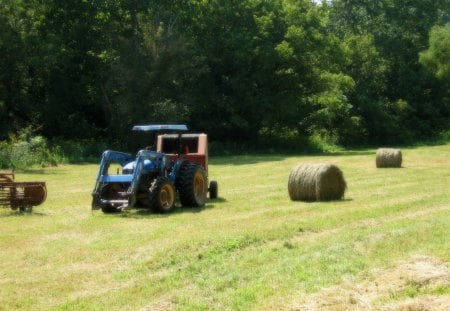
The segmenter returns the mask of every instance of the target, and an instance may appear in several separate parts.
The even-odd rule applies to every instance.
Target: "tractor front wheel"
[[[124,187],[122,185],[118,184],[108,184],[103,186],[101,190],[101,195],[93,198],[93,203],[92,201],[93,206],[97,206],[101,207],[102,212],[106,214],[109,214],[118,213],[119,211],[116,207],[110,204],[107,204],[101,203],[101,198],[108,199],[106,200],[111,200],[116,198],[120,198],[120,197],[117,192],[124,191]]]
[[[169,212],[174,209],[175,195],[175,191],[174,187],[167,177],[160,176],[153,181],[149,190],[150,200],[150,205],[152,209],[158,212],[165,213]]]
[[[206,173],[202,166],[196,163],[188,163],[183,164],[179,171],[179,175],[177,179],[177,186],[179,193],[180,201],[183,206],[197,207],[204,206],[206,202],[206,196],[208,188],[207,185],[207,178]]]

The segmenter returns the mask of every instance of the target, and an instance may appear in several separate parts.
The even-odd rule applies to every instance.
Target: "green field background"
[[[395,262],[419,255],[432,257],[448,264],[450,260],[450,145],[403,148],[403,168],[378,170],[375,166],[375,150],[358,150],[317,156],[253,155],[210,158],[209,177],[219,183],[219,198],[208,202],[205,207],[196,209],[178,208],[171,214],[163,215],[140,210],[108,215],[90,209],[91,193],[99,165],[69,165],[16,172],[16,181],[46,181],[48,193],[47,201],[27,215],[6,208],[0,209],[0,310],[235,310],[294,309],[296,300],[328,287],[339,284],[343,279],[362,280],[371,269],[392,266]],[[289,171],[299,163],[333,163],[342,170],[348,186],[344,199],[339,201],[310,203],[290,201],[287,190]],[[450,295],[448,286],[439,291],[439,295]]]

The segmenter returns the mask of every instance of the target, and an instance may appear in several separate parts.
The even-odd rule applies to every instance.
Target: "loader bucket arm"
[[[100,190],[100,181],[102,180],[102,176],[103,176],[107,175],[108,169],[110,165],[112,162],[116,162],[122,166],[122,167],[133,160],[131,154],[116,151],[108,150],[104,152],[103,152],[99,170],[96,181],[96,184],[92,193],[94,195],[98,194]]]
[[[146,171],[145,161],[149,159],[152,164],[152,167],[164,168],[159,161],[162,161],[163,155],[159,152],[147,150],[140,150],[136,156],[135,165],[131,185],[128,191],[129,195],[135,194],[139,186],[141,177]],[[161,171],[160,174],[164,174]]]

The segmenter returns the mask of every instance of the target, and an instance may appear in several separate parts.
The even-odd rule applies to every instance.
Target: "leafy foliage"
[[[378,1],[352,0],[318,1],[300,0],[254,0],[232,1],[219,0],[151,1],[76,2],[3,0],[0,10],[0,139],[4,139],[30,125],[39,129],[39,135],[52,139],[59,137],[70,140],[101,139],[106,142],[125,143],[132,124],[158,122],[186,122],[197,130],[207,131],[214,140],[243,142],[280,138],[287,132],[299,141],[318,136],[330,142],[344,145],[372,143],[396,144],[412,138],[432,136],[446,129],[450,115],[448,91],[448,61],[446,57],[448,29],[444,24],[450,5],[448,0],[405,1],[387,0]]]
[[[420,62],[429,69],[435,74],[437,78],[445,80],[450,81],[450,24],[446,24],[445,26],[437,26],[432,28],[430,32],[429,49],[425,51],[420,54]]]
[[[59,147],[49,148],[47,141],[43,136],[38,135],[34,135],[32,127],[28,127],[23,129],[18,136],[12,136],[9,141],[0,141],[0,168],[17,168],[21,169],[28,168],[35,165],[39,165],[43,167],[50,166],[56,166],[58,162],[62,162],[62,153]]]

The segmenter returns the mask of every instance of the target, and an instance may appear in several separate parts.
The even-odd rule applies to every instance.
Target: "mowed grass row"
[[[98,165],[74,165],[32,170],[16,174],[17,181],[42,180],[47,181],[48,199],[42,206],[35,207],[32,214],[22,214],[6,209],[0,210],[0,310],[22,309],[37,310],[169,310],[237,310],[292,309],[298,298],[339,283],[343,278],[359,280],[372,268],[389,267],[398,261],[416,255],[431,256],[449,264],[450,208],[450,145],[403,149],[403,169],[376,169],[375,164],[375,150],[353,151],[324,156],[290,156],[276,155],[244,156],[211,158],[210,178],[219,182],[219,199],[210,202],[202,209],[180,209],[166,216],[137,210],[115,215],[106,215],[99,211],[92,213],[90,209],[90,195],[98,169]],[[308,203],[289,201],[287,182],[291,168],[300,163],[333,163],[341,168],[348,185],[344,201]],[[448,288],[442,291],[444,295],[449,293]]]

